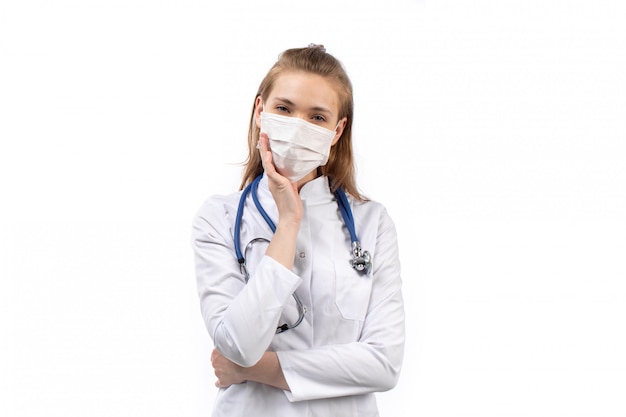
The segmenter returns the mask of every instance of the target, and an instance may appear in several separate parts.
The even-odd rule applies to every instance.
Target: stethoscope
[[[234,247],[238,262],[246,283],[249,281],[249,274],[247,270],[245,256],[253,244],[260,241],[269,242],[267,238],[256,238],[248,243],[242,254],[240,240],[241,222],[246,198],[250,193],[257,209],[268,225],[274,234],[276,230],[276,226],[260,203],[257,192],[259,183],[263,175],[261,174],[252,181],[243,191],[239,201],[235,222],[234,241]],[[353,257],[350,261],[351,266],[360,273],[366,275],[370,274],[372,266],[372,258],[370,254],[367,250],[363,250],[356,234],[354,220],[348,199],[343,189],[340,186],[334,193],[338,206],[350,235],[352,253]],[[276,333],[281,333],[287,330],[295,328],[303,321],[306,310],[296,293],[294,291],[293,296],[297,305],[299,316],[296,322],[291,325],[285,323],[277,327]]]

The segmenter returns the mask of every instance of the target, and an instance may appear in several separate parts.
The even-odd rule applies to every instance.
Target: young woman
[[[355,183],[352,144],[353,97],[351,83],[340,62],[318,45],[284,51],[261,83],[253,105],[248,138],[249,153],[240,193],[208,198],[193,221],[193,235],[198,289],[202,314],[215,346],[211,359],[219,389],[213,416],[378,416],[374,392],[389,390],[396,385],[402,362],[404,346],[404,314],[395,226],[382,205],[361,196]]]

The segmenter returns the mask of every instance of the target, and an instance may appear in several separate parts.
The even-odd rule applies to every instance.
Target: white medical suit
[[[235,254],[233,239],[235,220],[241,192],[208,198],[193,221],[193,237],[198,291],[203,318],[215,346],[225,357],[242,366],[253,366],[267,350],[276,352],[290,392],[253,382],[232,385],[218,392],[213,416],[290,417],[294,416],[347,417],[373,417],[379,415],[373,392],[389,390],[396,385],[402,364],[404,345],[404,313],[396,232],[393,222],[382,205],[374,201],[358,202],[349,197],[355,222],[355,228],[363,249],[372,253],[373,267],[370,276],[359,273],[349,264],[352,257],[350,236],[326,177],[322,176],[305,184],[300,191],[304,212],[297,239],[295,263],[291,271],[264,254],[268,243],[262,240],[255,241],[245,255],[250,278],[246,284]],[[272,239],[272,232],[248,195],[241,224],[241,250],[256,238]],[[278,220],[278,211],[268,187],[268,179],[264,176],[259,185],[257,197],[275,224]],[[307,311],[300,326],[275,335],[277,325],[296,322],[298,315],[297,305],[292,295],[295,290]]]

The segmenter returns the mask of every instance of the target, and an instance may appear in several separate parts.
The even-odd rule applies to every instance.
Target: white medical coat
[[[364,250],[371,251],[373,268],[369,277],[359,273],[348,263],[352,257],[350,236],[326,177],[320,177],[303,185],[300,191],[304,212],[297,239],[295,263],[291,271],[264,254],[268,243],[257,240],[245,254],[251,280],[246,284],[235,255],[233,233],[240,192],[225,196],[213,196],[206,201],[195,217],[192,230],[198,291],[203,319],[216,347],[225,357],[243,366],[253,366],[267,350],[276,352],[290,392],[252,382],[233,385],[218,392],[213,416],[269,416],[343,416],[378,416],[374,392],[391,389],[397,383],[404,352],[404,314],[396,233],[393,222],[382,205],[373,201],[357,202],[349,196],[358,237]],[[253,240],[260,237],[271,240],[272,232],[248,195],[241,224],[241,251]],[[259,201],[276,224],[278,219],[277,210],[265,176],[258,185]],[[307,311],[303,322],[295,328],[275,335],[276,326],[285,323],[294,323],[298,317],[297,305],[292,295],[295,290]]]

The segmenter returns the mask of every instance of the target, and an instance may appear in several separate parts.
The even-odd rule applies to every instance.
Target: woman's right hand
[[[297,237],[303,213],[303,206],[302,201],[299,195],[296,183],[291,183],[289,179],[279,174],[276,169],[272,161],[272,156],[269,146],[269,140],[267,134],[261,133],[259,141],[260,153],[264,170],[268,178],[268,183],[270,191],[276,203],[279,214],[279,218],[276,227],[276,231],[266,251],[266,255],[272,258],[291,271],[295,256]]]
[[[301,199],[298,192],[297,183],[293,183],[287,178],[278,173],[272,161],[272,154],[269,148],[269,139],[266,133],[260,133],[259,146],[261,158],[264,170],[268,178],[268,183],[270,191],[276,203],[279,214],[279,223],[299,225],[303,215],[303,207]]]

